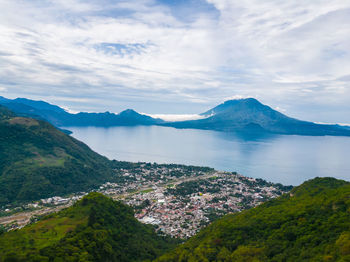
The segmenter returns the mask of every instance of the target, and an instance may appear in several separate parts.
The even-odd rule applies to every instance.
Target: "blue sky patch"
[[[139,55],[145,52],[145,51],[149,45],[150,44],[146,44],[136,43],[130,44],[110,43],[101,43],[94,46],[94,47],[97,51],[101,51],[108,55],[117,55],[122,57],[126,56]]]

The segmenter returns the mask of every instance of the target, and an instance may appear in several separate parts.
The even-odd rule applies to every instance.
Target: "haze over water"
[[[350,137],[312,136],[271,135],[256,137],[239,134],[189,129],[176,129],[167,127],[151,126],[137,126],[135,127],[114,127],[110,128],[94,127],[65,127],[73,132],[72,136],[84,142],[97,152],[112,159],[136,162],[141,161],[163,163],[173,163],[213,167],[218,170],[229,171],[235,171],[243,175],[256,178],[262,178],[269,181],[297,185],[308,179],[318,176],[332,176],[350,181],[350,163],[349,159],[350,147]]]

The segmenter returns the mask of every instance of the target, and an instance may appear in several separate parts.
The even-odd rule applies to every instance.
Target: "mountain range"
[[[68,126],[99,126],[103,127],[116,126],[150,125],[158,124],[163,122],[162,120],[153,118],[145,115],[140,114],[131,109],[128,109],[118,114],[108,112],[100,113],[91,113],[81,112],[76,114],[72,114],[61,108],[43,101],[36,101],[23,98],[18,98],[11,100],[0,96],[0,104],[10,109],[17,114],[46,120],[57,127]]]
[[[350,129],[344,126],[331,124],[320,124],[304,121],[289,117],[277,111],[253,98],[230,100],[223,103],[201,114],[202,119],[171,122],[141,114],[131,109],[128,109],[118,114],[108,112],[102,113],[91,113],[81,112],[76,114],[72,114],[57,106],[41,101],[36,101],[23,98],[18,98],[13,100],[0,97],[0,104],[4,105],[19,115],[32,117],[46,120],[57,127],[82,126],[98,126],[102,127],[121,126],[150,125],[156,125],[180,128],[186,128],[233,132],[256,133],[267,133],[291,135],[313,135],[350,136]]]

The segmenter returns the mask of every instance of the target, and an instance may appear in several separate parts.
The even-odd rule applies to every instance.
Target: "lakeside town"
[[[225,214],[237,212],[253,207],[267,200],[278,196],[287,191],[272,185],[267,185],[251,178],[248,179],[235,173],[221,172],[216,172],[211,176],[204,179],[200,178],[175,185],[170,185],[166,187],[161,187],[153,186],[152,189],[146,190],[125,198],[124,201],[135,208],[136,212],[135,216],[142,222],[153,224],[159,232],[179,238],[188,238],[196,234],[201,228],[217,218]]]
[[[115,180],[106,183],[93,190],[101,193],[132,206],[135,211],[135,217],[140,221],[147,224],[152,224],[160,234],[164,234],[183,239],[189,238],[198,232],[201,228],[222,215],[241,211],[255,206],[265,201],[278,196],[289,191],[293,187],[267,182],[261,179],[248,178],[233,172],[220,172],[210,168],[179,165],[163,165],[147,163],[132,163],[116,170]],[[18,207],[5,209],[0,211],[0,225],[7,230],[16,229],[38,220],[43,216],[70,206],[89,192],[80,192],[65,197],[55,196]]]

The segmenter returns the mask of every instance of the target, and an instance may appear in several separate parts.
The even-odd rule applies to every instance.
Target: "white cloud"
[[[203,119],[206,117],[196,114],[145,114],[155,118],[159,118],[163,120],[171,122],[179,121],[194,120]]]
[[[54,95],[63,99],[66,106],[70,108],[69,100],[81,97],[91,99],[90,103],[103,111],[103,105],[125,99],[132,104],[144,100],[173,103],[179,101],[198,104],[204,109],[219,103],[235,94],[239,94],[243,97],[255,97],[275,107],[281,106],[291,112],[305,102],[321,109],[335,101],[343,111],[347,108],[350,97],[350,82],[347,78],[350,71],[350,0],[317,0],[300,3],[293,1],[271,0],[264,1],[252,0],[233,1],[229,0],[208,0],[216,9],[214,15],[208,11],[200,11],[195,8],[186,14],[196,14],[190,19],[181,19],[181,14],[174,15],[174,7],[151,0],[123,1],[93,0],[83,1],[79,0],[37,1],[4,0],[0,2],[0,83],[10,95],[19,94],[31,97]],[[192,8],[187,3],[186,8]]]
[[[226,101],[227,100],[237,100],[251,97],[252,96],[237,95],[233,95],[235,96],[230,96],[225,98],[224,100]]]

